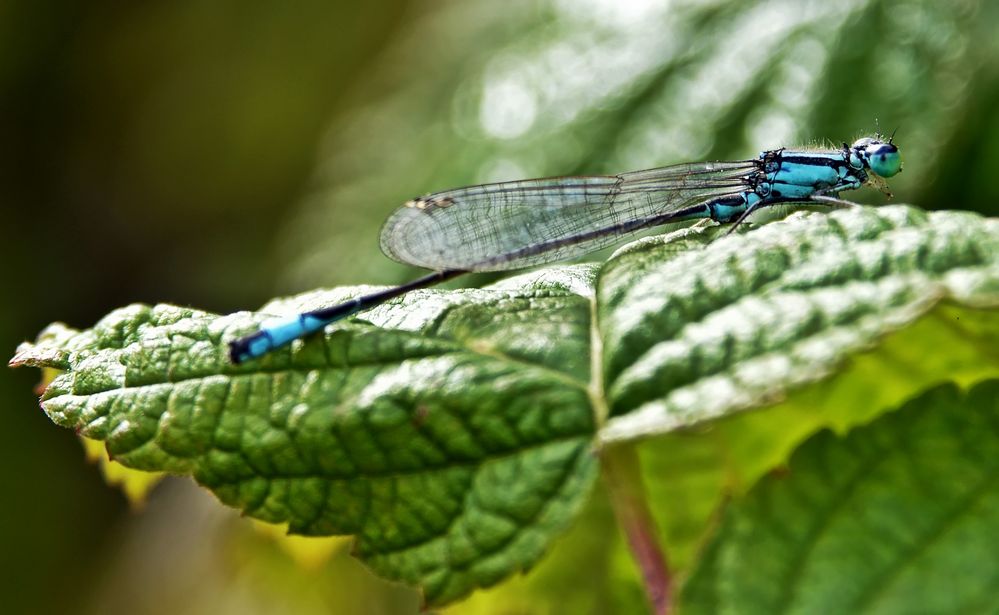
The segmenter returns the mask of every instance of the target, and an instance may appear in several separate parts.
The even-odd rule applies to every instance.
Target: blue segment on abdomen
[[[722,222],[728,222],[733,221],[743,214],[751,205],[760,200],[758,195],[751,191],[747,191],[730,197],[724,197],[716,200],[708,205],[708,216],[717,221]]]
[[[316,331],[326,325],[328,321],[304,314],[275,319],[264,323],[260,329],[269,336],[273,346],[280,346]]]
[[[303,314],[273,319],[263,323],[259,331],[232,344],[232,356],[237,363],[262,356],[276,348],[320,330],[332,321],[316,317],[309,314]]]
[[[267,336],[261,332],[250,339],[246,347],[246,352],[240,355],[240,361],[261,356],[273,348],[273,345]]]
[[[729,221],[744,213],[747,208],[744,202],[743,204],[733,205],[717,204],[713,205],[714,220],[722,221]]]

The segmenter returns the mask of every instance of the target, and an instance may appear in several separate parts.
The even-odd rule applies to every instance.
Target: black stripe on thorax
[[[822,157],[815,157],[791,156],[783,155],[780,159],[781,162],[785,162],[797,164],[815,166],[836,168],[849,167],[849,164],[844,160]]]

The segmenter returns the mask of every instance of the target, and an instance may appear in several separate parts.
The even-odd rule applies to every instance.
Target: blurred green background
[[[999,36],[999,5],[985,1],[669,2],[646,0],[409,0],[246,4],[223,0],[64,3],[45,0],[14,0],[0,5],[0,184],[3,303],[0,307],[0,345],[8,354],[52,320],[86,328],[111,309],[133,302],[171,302],[221,312],[254,308],[273,296],[339,283],[399,283],[416,273],[381,256],[376,235],[381,221],[399,203],[417,194],[464,184],[554,174],[617,172],[691,160],[753,157],[762,148],[847,141],[875,130],[897,128],[906,168],[892,183],[896,200],[926,207],[999,212]],[[184,480],[161,486],[140,515],[86,463],[74,434],[54,427],[36,406],[36,371],[1,371],[0,392],[4,403],[0,577],[3,612],[403,612],[417,609],[414,593],[375,580],[343,554],[323,568],[302,572],[274,545]],[[881,203],[881,195],[868,190],[856,200]],[[639,600],[629,588],[617,604]]]

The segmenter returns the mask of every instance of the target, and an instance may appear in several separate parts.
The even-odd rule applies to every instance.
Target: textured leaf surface
[[[170,306],[133,306],[113,313],[87,332],[54,325],[34,344],[23,345],[12,363],[64,369],[46,390],[41,403],[54,421],[105,442],[113,458],[130,467],[192,475],[227,503],[265,521],[287,522],[292,532],[312,535],[355,534],[356,553],[384,576],[422,586],[429,604],[443,604],[533,565],[578,512],[596,476],[595,437],[607,444],[659,436],[779,399],[842,368],[846,360],[945,303],[984,311],[999,304],[999,224],[961,211],[932,213],[899,206],[795,216],[722,239],[714,227],[698,227],[634,243],[603,265],[577,265],[541,270],[477,290],[416,292],[247,365],[230,365],[224,344],[269,316],[331,304],[366,290],[358,287],[313,293],[270,304],[254,315],[221,316]],[[995,356],[988,355],[982,374],[995,367]],[[797,429],[799,439],[823,423]],[[961,340],[960,327],[942,336]]]
[[[47,388],[42,405],[55,421],[105,442],[114,459],[133,467],[191,474],[226,502],[268,522],[288,522],[293,533],[357,535],[356,553],[383,575],[423,586],[429,603],[446,602],[535,562],[552,538],[567,526],[589,490],[597,468],[591,453],[593,422],[587,390],[568,375],[587,368],[589,299],[566,290],[591,269],[571,268],[554,281],[541,276],[496,290],[461,292],[442,301],[437,296],[411,297],[401,313],[419,315],[399,323],[419,330],[383,329],[360,323],[345,326],[291,354],[283,352],[252,366],[236,368],[225,359],[224,341],[254,326],[246,313],[226,318],[181,308],[133,306],[111,314],[90,331],[76,334],[58,326],[42,337],[34,357],[69,368]],[[563,336],[583,344],[552,348],[536,341]],[[538,309],[544,318],[526,318]]]
[[[824,431],[809,440],[792,457],[787,472],[770,476],[753,489],[746,499],[729,507],[716,537],[684,591],[682,612],[799,613],[824,612],[982,612],[995,609],[995,588],[999,575],[995,554],[999,546],[999,449],[999,380],[989,380],[964,393],[952,385],[940,386],[842,439]]]
[[[871,347],[887,333],[909,324],[944,298],[969,306],[999,306],[999,221],[961,212],[926,213],[906,207],[862,208],[828,215],[799,215],[726,241],[716,241],[706,251],[654,237],[621,250],[603,270],[599,286],[600,324],[604,352],[603,363],[612,417],[600,435],[606,443],[662,433],[748,407],[763,405],[782,398],[791,389],[826,376],[852,354]]]

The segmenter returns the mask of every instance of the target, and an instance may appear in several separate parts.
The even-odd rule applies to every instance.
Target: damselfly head
[[[885,142],[880,135],[874,138],[868,137],[862,138],[854,142],[851,149],[858,158],[863,161],[864,165],[877,175],[885,178],[894,176],[901,171],[902,164],[899,149],[893,142],[894,133]]]

